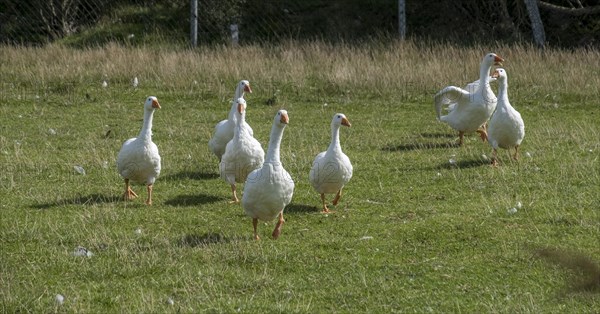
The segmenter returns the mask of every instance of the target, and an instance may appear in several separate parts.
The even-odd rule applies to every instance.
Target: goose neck
[[[339,136],[340,125],[332,125],[331,129],[332,135],[332,137],[330,145],[328,149],[328,152],[339,151],[341,151],[341,146]]]
[[[147,141],[151,141],[152,139],[152,134],[153,116],[154,110],[145,110],[142,128],[139,134],[138,138],[141,138]]]
[[[271,131],[267,154],[265,159],[265,163],[277,164],[281,163],[280,158],[280,146],[284,129],[285,126],[281,126],[274,124]]]

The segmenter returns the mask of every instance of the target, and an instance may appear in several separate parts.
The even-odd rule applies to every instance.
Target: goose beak
[[[287,114],[282,114],[280,120],[280,122],[284,124],[288,124],[289,122],[289,118]]]
[[[497,70],[493,72],[491,76],[493,78],[497,79],[499,77],[499,73]]]
[[[156,99],[153,99],[152,102],[152,108],[159,109],[161,109],[161,107],[159,103]]]
[[[243,105],[240,103],[238,103],[237,110],[240,114],[243,112]]]
[[[252,92],[251,88],[249,84],[248,84],[244,86],[244,91],[249,93],[253,93]]]
[[[502,66],[502,62],[506,61],[502,58],[498,56],[495,56],[494,61],[494,65],[498,66]]]
[[[348,126],[346,127],[351,127],[351,124],[347,118],[342,118],[341,125]]]

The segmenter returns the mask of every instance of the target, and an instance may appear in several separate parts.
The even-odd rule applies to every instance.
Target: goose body
[[[497,99],[490,86],[490,72],[492,65],[505,61],[494,53],[488,53],[483,59],[480,65],[480,76],[479,80],[467,85],[466,89],[454,86],[447,86],[436,94],[434,98],[437,118],[459,132],[459,145],[463,144],[464,133],[469,132],[477,131],[485,142],[487,135],[484,125],[493,113],[496,107]],[[450,110],[447,115],[442,116],[442,107],[447,105]]]
[[[222,178],[231,185],[233,195],[232,202],[239,203],[236,192],[236,183],[244,183],[249,173],[254,170],[261,167],[264,161],[264,151],[258,141],[251,134],[245,121],[246,109],[246,102],[243,98],[239,98],[236,102],[237,103],[236,120],[236,125],[233,138],[229,142],[226,147],[225,152],[222,157],[220,165],[220,173]]]
[[[500,148],[506,149],[515,148],[515,153],[513,157],[516,161],[518,158],[518,149],[525,135],[525,129],[524,122],[519,112],[513,108],[508,99],[508,80],[506,70],[499,68],[494,72],[493,76],[497,77],[499,83],[498,102],[496,110],[490,120],[488,130],[488,140],[493,149],[492,165],[496,165],[497,161],[497,149]]]
[[[152,96],[146,100],[144,107],[144,118],[142,128],[138,136],[125,141],[117,157],[117,167],[118,171],[125,181],[125,188],[124,199],[130,200],[138,196],[130,189],[130,181],[146,184],[148,193],[146,204],[152,205],[152,188],[161,171],[161,159],[157,146],[152,140],[152,128],[153,116],[155,109],[161,109],[160,105],[156,97]]]
[[[325,194],[336,194],[332,204],[337,205],[342,193],[342,188],[348,183],[352,176],[353,168],[349,158],[342,152],[339,136],[339,131],[341,126],[351,127],[350,122],[344,114],[338,113],[333,116],[331,124],[332,139],[327,151],[322,152],[317,155],[313,163],[309,176],[309,180],[314,189],[321,195],[322,204],[324,213],[330,212],[325,201]]]
[[[257,241],[259,238],[257,231],[258,220],[270,221],[278,217],[278,220],[272,235],[274,239],[278,238],[280,234],[282,225],[284,223],[283,214],[284,207],[291,202],[294,189],[294,184],[293,180],[289,174],[284,168],[280,159],[280,146],[283,133],[285,127],[290,121],[286,110],[279,110],[274,119],[270,137],[268,149],[266,157],[262,167],[251,172],[247,178],[244,187],[244,191],[241,202],[245,212],[253,221],[254,237]]]
[[[229,141],[233,138],[236,124],[237,100],[244,97],[245,92],[252,93],[249,82],[246,80],[242,80],[237,84],[234,96],[232,101],[230,111],[227,119],[220,121],[215,127],[213,136],[209,141],[209,147],[212,153],[216,155],[220,161]],[[244,121],[247,130],[253,135],[253,129]]]

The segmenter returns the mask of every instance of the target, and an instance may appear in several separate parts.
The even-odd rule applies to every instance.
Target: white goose
[[[232,193],[232,203],[239,203],[236,192],[236,183],[243,183],[250,172],[261,167],[264,161],[264,151],[259,143],[251,134],[245,121],[246,109],[246,102],[243,98],[239,98],[236,102],[237,106],[236,115],[236,124],[233,138],[227,145],[220,164],[220,173],[222,178],[231,185]]]
[[[152,140],[152,128],[153,116],[155,109],[160,109],[161,107],[156,97],[150,95],[145,102],[144,107],[144,114],[143,125],[138,137],[129,139],[125,141],[117,157],[117,167],[120,174],[125,179],[125,191],[124,196],[125,200],[130,200],[138,196],[131,190],[129,181],[146,184],[148,194],[146,204],[151,206],[152,202],[152,193],[153,185],[161,170],[161,158],[157,146]]]
[[[435,95],[435,107],[438,120],[448,123],[451,127],[459,132],[459,145],[463,144],[464,133],[467,132],[477,131],[485,142],[487,135],[484,125],[492,114],[496,106],[497,99],[490,87],[490,70],[493,64],[498,65],[505,60],[493,53],[488,53],[483,59],[480,65],[480,76],[479,80],[468,85],[469,91],[455,86],[447,86]],[[450,109],[448,115],[442,116],[441,114],[443,105],[448,105]]]
[[[507,92],[508,86],[506,70],[499,68],[491,75],[497,78],[499,83],[498,100],[497,107],[489,123],[488,134],[489,142],[493,149],[492,165],[497,165],[497,151],[498,147],[506,149],[515,148],[514,160],[518,160],[518,149],[525,135],[525,129],[524,122],[519,112],[512,107],[509,101]]]
[[[233,138],[235,125],[236,125],[237,99],[244,98],[245,92],[252,93],[249,81],[245,80],[241,80],[236,87],[236,88],[230,111],[227,119],[220,121],[215,127],[214,135],[209,141],[209,149],[221,160],[223,154],[224,154],[227,143]],[[246,123],[247,129],[253,134],[252,128]]]
[[[345,115],[341,113],[336,113],[331,122],[332,139],[327,151],[322,152],[317,155],[315,159],[309,175],[309,181],[317,192],[320,193],[323,207],[323,213],[331,212],[325,203],[325,194],[330,194],[337,193],[332,204],[336,206],[342,194],[342,188],[348,183],[352,176],[353,168],[349,158],[342,151],[339,138],[339,132],[341,125],[349,127],[352,126]]]
[[[243,196],[241,202],[246,214],[253,219],[254,239],[259,240],[257,229],[258,219],[266,221],[271,221],[278,216],[278,221],[272,234],[273,239],[277,239],[281,232],[281,227],[284,222],[283,213],[284,207],[290,203],[293,195],[294,187],[294,183],[290,175],[284,168],[280,159],[280,146],[283,133],[285,127],[290,121],[286,110],[279,110],[274,119],[266,158],[262,167],[250,173],[245,183]]]

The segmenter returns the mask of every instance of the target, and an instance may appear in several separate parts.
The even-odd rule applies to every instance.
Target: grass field
[[[559,266],[561,257],[537,258],[536,249],[548,247],[579,252],[598,262],[600,229],[600,52],[583,50],[542,52],[524,46],[464,47],[410,43],[343,45],[289,43],[278,47],[249,46],[201,48],[197,50],[124,48],[114,45],[78,50],[55,46],[40,48],[0,47],[0,312],[29,312],[379,312],[514,312],[597,313],[600,309],[600,294],[576,287],[586,274]],[[285,211],[286,222],[279,240],[268,239],[275,222],[260,224],[261,241],[252,241],[252,224],[239,205],[229,205],[230,188],[218,175],[218,162],[206,146],[216,123],[226,117],[235,85],[241,78],[250,80],[254,93],[247,95],[247,120],[265,149],[275,110],[284,107],[291,117],[282,142],[282,161],[296,182],[294,198]],[[491,148],[470,133],[464,147],[455,147],[456,135],[447,125],[436,122],[432,95],[446,85],[463,85],[476,79],[481,56],[492,50],[506,59],[511,103],[523,116],[527,128],[520,161],[514,163],[502,149],[498,169],[488,165]],[[116,170],[116,155],[123,141],[140,132],[143,100],[150,95],[158,96],[162,109],[155,112],[153,138],[161,151],[163,170],[154,187],[153,206],[144,206],[145,187],[133,187],[142,197],[130,202],[121,201],[123,182]],[[354,175],[333,215],[320,214],[320,199],[307,181],[314,156],[329,145],[331,116],[338,111],[346,114],[353,126],[341,130],[342,147],[354,164]],[[78,245],[91,250],[92,257],[72,256]],[[139,88],[130,85],[134,75],[139,78]],[[75,171],[76,165],[85,169],[85,176]],[[61,305],[56,300],[57,293],[65,297]]]

